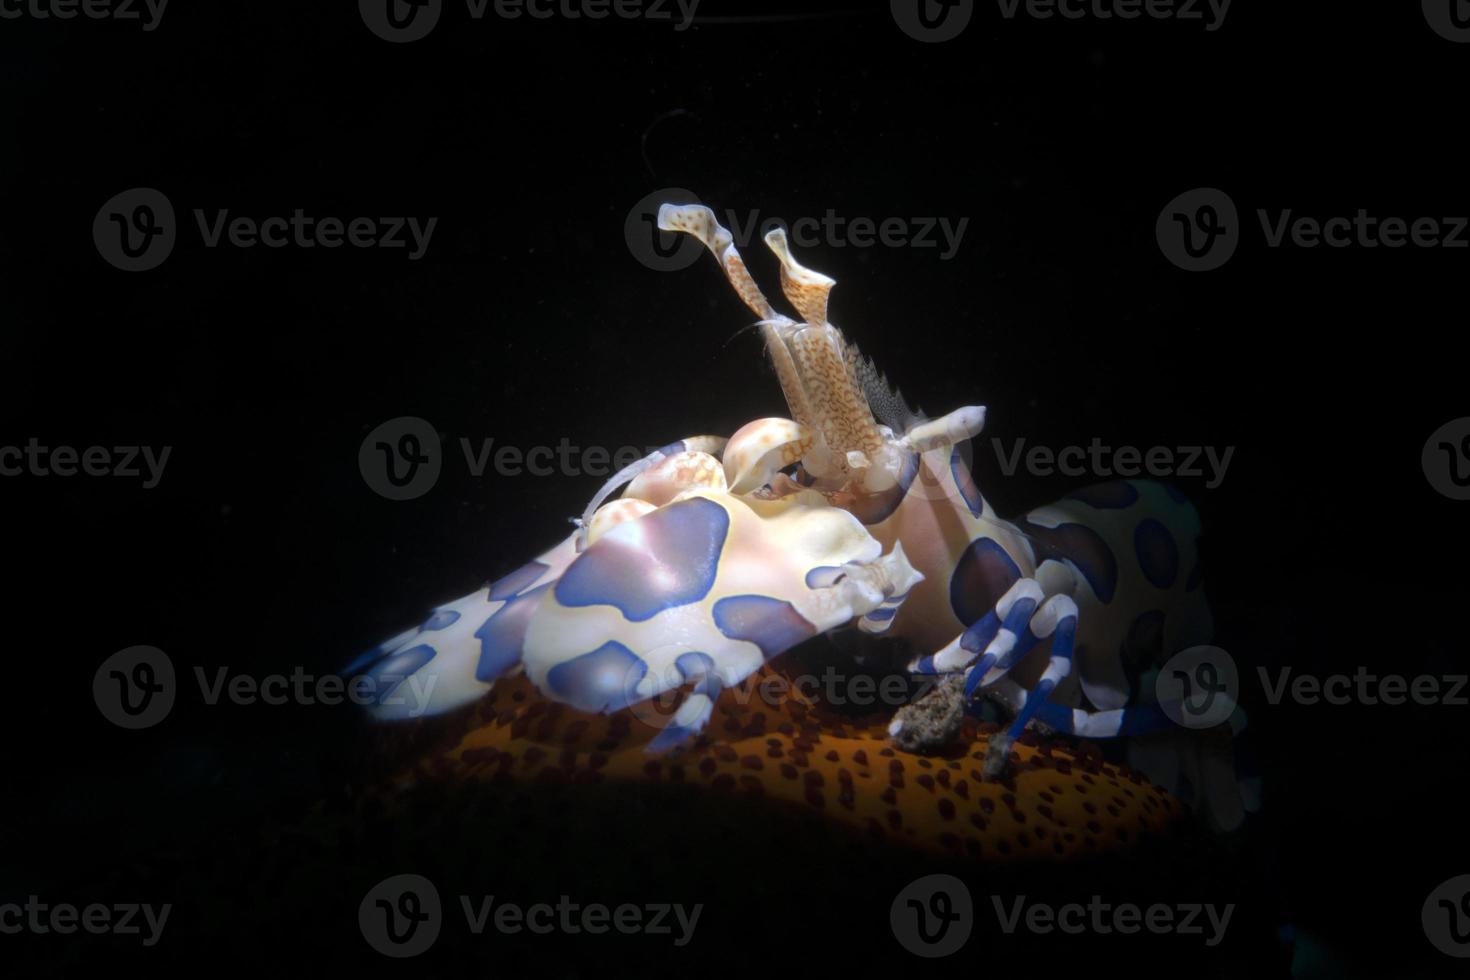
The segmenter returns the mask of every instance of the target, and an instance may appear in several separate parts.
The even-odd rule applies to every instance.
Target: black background
[[[659,187],[687,187],[718,209],[791,221],[804,216],[969,218],[960,250],[821,246],[800,257],[838,280],[832,316],[929,413],[982,401],[991,410],[975,478],[1005,515],[1062,495],[1078,481],[1000,472],[987,437],[1040,443],[1236,447],[1223,484],[1180,479],[1205,519],[1206,581],[1223,645],[1239,662],[1269,797],[1241,864],[1296,932],[1316,975],[1440,976],[1456,965],[1424,941],[1419,908],[1433,886],[1470,868],[1457,795],[1464,767],[1464,707],[1266,705],[1254,669],[1463,674],[1464,507],[1431,489],[1419,464],[1424,440],[1462,407],[1464,249],[1268,248],[1255,211],[1437,218],[1465,214],[1462,92],[1470,48],[1438,38],[1414,3],[1373,11],[1237,2],[1217,32],[1197,22],[1004,19],[986,2],[961,38],[937,45],[910,40],[880,2],[830,14],[815,5],[705,1],[691,30],[647,22],[473,21],[453,2],[427,40],[392,46],[369,33],[352,5],[171,5],[156,32],[113,22],[0,20],[0,277],[5,343],[0,445],[169,445],[173,454],[157,489],[119,478],[3,478],[7,563],[1,895],[170,900],[108,891],[161,850],[204,861],[226,828],[288,822],[363,765],[362,722],[351,708],[181,705],[163,726],[137,734],[113,729],[91,703],[91,674],[111,652],[139,643],[164,648],[181,670],[325,671],[558,541],[600,480],[470,475],[453,450],[459,438],[529,445],[649,446],[784,411],[748,317],[707,259],[677,274],[645,269],[622,240],[628,208]],[[174,970],[221,961],[329,962],[453,972],[450,959],[404,967],[365,954],[349,908],[326,908],[282,933],[248,921],[219,935],[190,926],[184,903],[179,946],[138,953],[117,939],[6,945],[55,964],[124,955]],[[203,247],[192,209],[247,215],[437,216],[429,253]],[[414,502],[385,501],[358,475],[358,444],[380,422],[408,414],[432,420],[451,450],[438,486]],[[160,269],[127,275],[100,259],[89,229],[104,200],[136,185],[162,189],[180,214],[180,243]],[[829,891],[822,864],[785,851],[786,909],[824,907],[810,934],[830,964],[885,955],[887,907]],[[1224,189],[1240,208],[1243,242],[1223,269],[1186,274],[1159,253],[1154,219],[1173,196],[1200,185]],[[585,941],[553,956],[527,952],[522,973],[632,972],[649,953],[636,944],[611,957]],[[687,821],[600,846],[638,855],[670,834],[705,856],[726,846]],[[896,961],[900,969],[981,970],[997,952],[974,943],[951,962]],[[781,967],[761,938],[772,912],[747,906],[744,956]],[[686,876],[707,904],[738,891],[696,861]],[[1147,958],[1146,940],[1116,938],[1096,953],[1125,965]],[[694,943],[685,968],[718,971],[729,953]],[[756,244],[745,256],[774,295],[775,262]],[[1175,962],[1182,975],[1240,975],[1205,959]],[[1284,976],[1282,960],[1245,955],[1255,973]],[[485,841],[508,864],[528,860],[512,841]]]

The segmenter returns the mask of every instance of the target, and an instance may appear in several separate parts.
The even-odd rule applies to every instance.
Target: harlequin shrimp
[[[683,697],[647,749],[658,754],[682,745],[706,728],[719,695],[808,638],[854,625],[858,633],[895,638],[912,651],[908,672],[947,678],[925,698],[973,707],[983,700],[1003,709],[1010,724],[989,740],[985,778],[1002,775],[1013,744],[1029,728],[1092,739],[1133,736],[1140,748],[1135,763],[1161,783],[1187,783],[1220,826],[1233,827],[1243,816],[1229,752],[1172,726],[1139,676],[1174,652],[1209,640],[1212,625],[1198,570],[1196,510],[1163,484],[1134,480],[1095,485],[1009,522],[996,515],[973,480],[961,447],[983,430],[986,408],[968,405],[933,420],[913,411],[827,316],[834,280],[797,263],[780,228],[764,238],[780,263],[780,286],[799,319],[778,312],[753,280],[730,235],[707,207],[665,205],[658,214],[659,228],[695,235],[713,254],[739,297],[754,313],[789,414],[752,421],[728,437],[691,436],[669,444],[608,479],[563,542],[498,581],[433,611],[427,621],[363,654],[346,671],[376,679],[381,696],[370,711],[381,720],[448,712],[485,696],[497,683],[522,674],[544,697],[590,714],[620,712],[661,696]],[[917,704],[899,710],[887,732],[898,746],[910,751],[935,734],[915,732],[926,715]],[[964,712],[941,710],[939,741],[953,737]],[[403,697],[411,680],[421,697]]]

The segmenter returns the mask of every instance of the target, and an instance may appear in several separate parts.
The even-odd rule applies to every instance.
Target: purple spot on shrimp
[[[865,525],[873,525],[880,524],[894,513],[902,503],[919,471],[920,465],[920,456],[916,453],[908,453],[904,457],[896,484],[887,490],[877,494],[860,498],[848,509]]]
[[[551,691],[560,699],[580,710],[597,713],[605,713],[625,708],[640,699],[636,688],[648,671],[646,663],[625,646],[615,641],[609,641],[597,649],[552,667],[547,673],[547,683]]]
[[[960,623],[975,623],[994,607],[995,603],[1021,576],[1020,569],[1006,551],[994,539],[983,537],[975,539],[960,557],[950,581],[950,605]]]
[[[816,628],[800,614],[790,602],[760,595],[742,595],[720,599],[713,608],[713,616],[716,627],[727,637],[756,643],[767,660],[802,641],[816,634]]]
[[[1141,570],[1150,583],[1161,590],[1171,587],[1177,579],[1179,560],[1178,549],[1171,534],[1160,522],[1152,518],[1145,518],[1135,527],[1134,538],[1135,549]]]
[[[866,614],[867,619],[873,621],[885,621],[892,620],[895,616],[897,612],[897,608],[879,607]]]
[[[840,566],[817,566],[806,572],[805,581],[807,587],[813,589],[831,587],[844,574]]]
[[[385,655],[387,644],[379,644],[358,656],[340,671],[341,675],[345,677],[352,677],[357,675],[366,667]]]
[[[1081,573],[1097,597],[1104,603],[1111,602],[1117,586],[1118,574],[1117,559],[1104,539],[1096,532],[1082,524],[1064,523],[1052,529],[1023,520],[1022,528],[1031,538],[1035,546],[1038,564],[1047,558],[1072,562]]]
[[[546,572],[549,566],[538,561],[531,561],[517,570],[506,575],[489,586],[489,601],[503,601],[513,597],[529,587]]]
[[[1127,481],[1113,481],[1089,486],[1068,495],[1068,499],[1076,500],[1098,509],[1122,509],[1130,506],[1139,499],[1139,492]]]
[[[379,688],[375,702],[382,705],[400,684],[435,657],[436,652],[431,646],[420,644],[393,654],[374,666],[365,676],[371,678]]]
[[[675,665],[684,681],[713,672],[715,661],[706,653],[694,651],[682,654],[675,660]]]
[[[421,631],[438,631],[446,628],[458,621],[462,617],[459,612],[448,609],[435,611],[432,616],[419,627]]]
[[[705,597],[713,587],[723,546],[729,530],[730,518],[724,508],[711,500],[696,497],[655,510],[634,522],[618,526],[591,546],[571,564],[555,586],[556,599],[569,608],[608,604],[619,609],[629,621],[644,622],[663,610],[695,602]]]
[[[532,616],[552,583],[548,583],[512,599],[487,618],[474,635],[481,643],[481,651],[475,673],[476,680],[488,683],[502,676],[521,660],[524,638]]]
[[[983,510],[983,499],[973,480],[972,475],[961,454],[959,448],[955,447],[952,452],[950,460],[951,473],[970,513],[975,517],[979,517]]]

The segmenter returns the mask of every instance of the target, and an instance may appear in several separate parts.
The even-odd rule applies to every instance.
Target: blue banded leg
[[[1134,736],[1178,730],[1178,726],[1156,702],[1115,709],[1090,710],[1051,703],[1047,699],[1065,673],[1060,673],[1049,686],[1044,681],[1029,691],[1010,678],[1002,678],[988,690],[1017,715],[1008,732],[992,738],[984,769],[987,779],[997,775],[1003,770],[1011,746],[1027,724],[1033,720],[1057,732],[1087,739],[1105,739]],[[1051,675],[1055,659],[1046,672]]]
[[[651,753],[663,752],[676,747],[699,734],[708,723],[715,703],[724,687],[718,675],[711,671],[699,676],[691,693],[684,698],[670,721],[646,747],[645,751]]]
[[[1017,713],[1008,731],[990,739],[984,771],[987,778],[993,778],[1003,770],[1011,746],[1034,717],[1045,708],[1053,690],[1071,673],[1078,619],[1078,609],[1073,599],[1066,595],[1054,595],[1042,604],[1026,624],[1020,637],[1000,654],[993,668],[985,674],[980,674],[985,658],[973,669],[966,685],[967,695],[979,686],[992,687],[1003,682],[1009,685],[1013,692],[1020,692],[1019,704],[1012,703]],[[1033,691],[1026,691],[1005,675],[1031,649],[1047,638],[1052,638],[1050,657],[1047,666]]]
[[[958,637],[933,655],[922,656],[911,662],[908,669],[911,673],[938,674],[962,671],[980,657],[993,654],[980,676],[990,669],[1002,653],[1015,648],[1017,637],[1045,596],[1041,586],[1034,578],[1018,579],[996,603],[994,607]]]

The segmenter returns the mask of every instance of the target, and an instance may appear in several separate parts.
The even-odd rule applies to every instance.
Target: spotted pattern
[[[957,859],[1009,865],[1086,858],[1127,851],[1140,841],[1188,827],[1187,814],[1175,799],[1137,773],[1104,760],[1096,745],[1063,738],[1040,740],[1029,732],[1011,747],[1013,773],[1000,780],[983,778],[980,771],[997,726],[966,721],[961,750],[925,758],[901,754],[888,743],[885,717],[855,717],[792,699],[773,705],[751,694],[766,678],[759,673],[745,682],[747,694],[719,698],[701,739],[691,740],[677,756],[649,757],[644,748],[662,732],[623,713],[591,718],[565,705],[547,702],[524,677],[499,682],[482,703],[478,718],[458,741],[417,762],[412,773],[451,777],[458,787],[483,787],[498,800],[510,786],[624,784],[684,787],[692,801],[720,812],[730,798],[766,799],[770,821],[821,819],[835,834]],[[413,805],[396,783],[371,796],[373,810]],[[431,824],[424,835],[445,833],[440,824]]]
[[[418,644],[396,652],[377,663],[365,676],[371,679],[378,688],[376,703],[381,705],[389,698],[400,684],[434,658],[436,652],[430,645]]]
[[[633,522],[621,525],[596,542],[572,563],[555,586],[555,598],[566,607],[613,605],[631,622],[645,621],[664,610],[704,599],[714,585],[720,555],[729,530],[730,517],[721,506],[704,498],[692,498],[656,510]],[[623,533],[626,527],[637,533]]]
[[[759,595],[741,595],[721,599],[714,605],[713,616],[715,624],[722,634],[732,639],[748,641],[756,644],[768,660],[817,633],[815,627],[800,614],[790,602]]]
[[[1172,536],[1162,523],[1152,518],[1145,518],[1137,524],[1134,534],[1134,545],[1141,571],[1151,584],[1160,589],[1171,588],[1178,577],[1179,559],[1178,549]]]
[[[640,700],[635,690],[648,671],[646,663],[625,646],[615,641],[609,641],[597,649],[552,667],[547,673],[547,685],[554,695],[579,710],[596,713],[603,713],[622,709]]]
[[[1098,509],[1125,509],[1139,500],[1139,492],[1128,481],[1114,481],[1087,487],[1070,494],[1067,499],[1076,500]]]
[[[962,623],[971,624],[980,620],[1021,576],[1021,571],[1009,554],[993,539],[981,537],[971,543],[959,560],[950,581],[950,602],[957,619]]]
[[[951,452],[950,465],[952,477],[971,515],[977,518],[981,516],[983,509],[983,499],[963,458],[958,447]]]
[[[520,662],[524,638],[532,617],[544,594],[552,587],[549,583],[512,599],[490,616],[474,635],[481,643],[481,651],[475,674],[477,680],[488,683],[504,675],[511,667]]]
[[[549,566],[537,561],[532,561],[491,584],[488,598],[493,601],[503,601],[520,593],[530,586],[546,572]]]
[[[1104,603],[1111,602],[1116,591],[1118,579],[1118,562],[1110,547],[1097,532],[1081,524],[1063,523],[1054,528],[1048,528],[1026,521],[1021,524],[1036,546],[1038,562],[1047,558],[1072,561],[1099,599]]]

